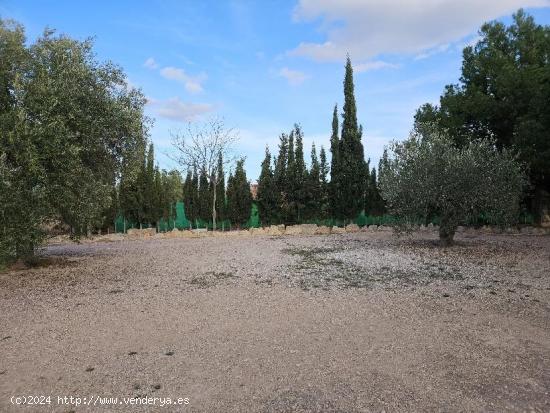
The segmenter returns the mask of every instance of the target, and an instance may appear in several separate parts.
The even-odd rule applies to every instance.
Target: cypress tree
[[[183,186],[183,198],[184,206],[187,218],[191,220],[193,219],[192,202],[192,180],[193,178],[191,169],[188,169],[185,180]]]
[[[294,156],[294,164],[292,182],[289,189],[292,191],[292,196],[294,204],[293,207],[293,213],[296,222],[300,223],[304,217],[304,213],[306,205],[306,192],[305,188],[306,184],[305,180],[307,172],[304,159],[303,142],[303,133],[299,125],[295,123],[294,128],[295,145]]]
[[[156,223],[155,202],[155,194],[154,181],[155,177],[154,156],[154,147],[151,142],[147,155],[145,175],[143,180],[144,202],[144,221],[150,224]]]
[[[282,190],[283,198],[281,207],[282,217],[282,222],[286,224],[294,224],[296,217],[294,213],[295,211],[294,204],[295,206],[294,195],[294,184],[296,172],[295,173],[296,166],[295,161],[294,138],[294,130],[292,130],[288,136],[288,155],[286,167],[286,185]]]
[[[345,69],[344,90],[344,100],[342,130],[340,150],[341,150],[339,166],[341,169],[340,177],[341,197],[342,198],[340,208],[343,218],[349,219],[353,219],[360,213],[364,206],[365,187],[366,165],[364,157],[364,150],[361,142],[362,132],[362,127],[358,126],[356,105],[354,93],[353,72],[351,61],[348,55]]]
[[[237,161],[235,174],[230,176],[228,180],[227,196],[228,200],[228,213],[231,220],[232,224],[239,227],[245,223],[250,217],[252,202],[252,196],[250,190],[250,183],[248,182],[244,168],[244,159]]]
[[[152,202],[153,208],[153,222],[157,225],[159,219],[164,216],[167,216],[167,206],[165,200],[165,186],[164,182],[166,179],[166,173],[164,170],[162,176],[158,167],[154,168],[153,194],[153,198]]]
[[[192,218],[195,222],[196,226],[196,220],[200,219],[199,213],[200,209],[199,200],[199,177],[196,165],[195,164],[193,172],[193,178],[191,182],[191,199],[192,209],[193,213]]]
[[[120,183],[119,196],[120,211],[125,218],[131,222],[136,223],[140,223],[143,207],[143,187],[142,183],[146,168],[146,152],[143,146],[137,152],[126,164],[123,170]]]
[[[258,181],[257,201],[261,222],[266,225],[270,225],[275,222],[277,214],[277,203],[276,188],[274,178],[274,173],[271,166],[271,155],[267,146],[266,145],[265,157],[261,165],[261,172]]]
[[[386,201],[384,199],[380,190],[380,185],[379,180],[383,173],[385,169],[389,167],[389,160],[388,156],[387,149],[384,149],[383,155],[381,159],[379,161],[377,178],[377,187],[379,191],[380,195],[380,206],[381,214],[382,214],[386,213],[387,209]]]
[[[199,180],[198,196],[199,206],[199,218],[207,222],[208,222],[211,216],[211,207],[210,209],[211,201],[211,191],[206,170],[203,166],[200,171]]]
[[[286,169],[287,175],[287,181],[294,179],[295,171],[296,167],[295,158],[295,146],[294,141],[295,143],[294,129],[288,136],[288,156]],[[287,186],[291,184],[290,182],[287,182]]]
[[[216,204],[217,218],[220,222],[225,219],[226,211],[226,199],[225,176],[223,168],[223,156],[220,152],[218,159],[217,169],[216,174],[217,174],[216,195]]]
[[[287,135],[283,133],[280,138],[278,155],[275,162],[274,173],[274,178],[276,201],[277,205],[276,210],[276,218],[278,222],[284,222],[284,212],[286,208],[286,201],[285,196],[287,189],[287,172],[289,148],[289,140]]]
[[[311,164],[309,172],[307,173],[305,189],[306,198],[304,216],[305,220],[312,220],[320,215],[321,195],[320,164],[317,157],[315,144],[313,142],[311,153]]]
[[[320,162],[320,203],[318,217],[324,219],[328,217],[330,209],[329,198],[329,184],[327,181],[327,179],[329,172],[325,150],[323,146],[321,146],[320,155],[319,154]]]
[[[377,177],[376,169],[372,168],[369,178],[369,182],[371,202],[372,207],[371,214],[375,216],[379,216],[385,214],[385,204],[382,198]]]
[[[341,199],[340,192],[341,194],[340,173],[341,170],[340,165],[340,148],[341,144],[339,136],[339,123],[338,118],[337,105],[334,106],[332,125],[332,132],[330,140],[331,161],[329,191],[329,204],[332,215],[337,218],[341,218]]]
[[[146,149],[144,149],[141,156],[142,158],[137,178],[135,184],[135,192],[134,199],[135,197],[134,208],[134,214],[133,212],[135,222],[141,226],[146,222],[147,218],[147,162],[148,158]]]

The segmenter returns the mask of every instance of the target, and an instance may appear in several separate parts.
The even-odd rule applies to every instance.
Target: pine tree
[[[329,198],[329,182],[328,184],[327,179],[329,172],[329,168],[327,162],[325,150],[323,146],[321,146],[320,155],[319,154],[320,162],[320,203],[318,217],[324,219],[328,217],[330,209]]]
[[[330,140],[330,149],[332,157],[331,161],[329,191],[329,197],[330,211],[334,217],[339,218],[341,217],[341,191],[340,174],[341,170],[340,165],[341,161],[340,152],[340,148],[341,144],[339,136],[339,123],[338,118],[337,105],[334,106],[332,125],[332,132]]]
[[[362,127],[358,126],[356,105],[354,93],[353,72],[351,61],[348,55],[346,66],[344,84],[344,99],[342,130],[340,150],[340,157],[339,168],[341,168],[341,173],[339,173],[339,179],[341,191],[341,200],[340,211],[343,217],[347,219],[353,219],[360,213],[364,206],[366,165],[363,146],[361,142],[362,132]]]
[[[228,180],[227,196],[228,200],[228,211],[229,217],[233,225],[239,227],[245,223],[249,219],[252,205],[252,196],[250,190],[250,183],[248,182],[244,168],[244,159],[237,161],[235,174],[230,176]]]
[[[276,188],[274,178],[274,173],[271,166],[271,155],[267,146],[266,145],[265,157],[261,165],[261,172],[258,181],[257,200],[260,218],[264,225],[271,225],[276,221],[277,215],[277,203]]]

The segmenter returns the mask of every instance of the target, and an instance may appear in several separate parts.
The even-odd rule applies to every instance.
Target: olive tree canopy
[[[445,132],[427,126],[422,129],[422,135],[414,132],[405,142],[394,142],[392,146],[393,154],[382,162],[380,181],[382,195],[388,205],[390,212],[397,217],[396,226],[397,231],[409,231],[419,222],[424,222],[434,217],[440,217],[440,239],[443,245],[452,244],[455,231],[458,226],[483,213],[489,215],[494,222],[503,225],[514,223],[518,217],[521,197],[526,185],[526,179],[521,167],[513,154],[507,150],[498,151],[493,143],[487,140],[473,141],[459,148],[454,145],[452,138]]]
[[[145,98],[141,91],[128,87],[126,76],[121,68],[110,62],[100,62],[95,58],[92,40],[77,41],[48,29],[33,44],[27,44],[23,27],[12,20],[0,20],[0,263],[31,255],[44,235],[43,227],[50,221],[61,222],[71,227],[73,236],[78,237],[104,221],[103,212],[113,205],[113,189],[122,169],[135,152],[147,142],[149,123],[143,112]]]

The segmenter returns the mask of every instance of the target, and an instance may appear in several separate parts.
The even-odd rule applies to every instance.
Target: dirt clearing
[[[490,235],[460,236],[456,247],[441,249],[423,235],[397,240],[389,233],[361,233],[325,236],[203,238],[58,245],[47,247],[42,254],[56,258],[51,266],[0,274],[0,412],[76,411],[316,412],[473,411],[550,411],[550,236]],[[118,398],[118,404],[88,406],[58,405],[58,396]],[[188,398],[188,405],[125,405],[121,398]],[[11,396],[52,396],[50,406],[15,406],[10,401]]]

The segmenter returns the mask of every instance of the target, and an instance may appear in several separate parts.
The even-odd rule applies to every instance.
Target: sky
[[[128,1],[0,0],[0,17],[15,19],[25,26],[29,43],[33,41],[48,27],[78,39],[93,37],[98,61],[113,61],[124,69],[130,86],[141,88],[148,100],[145,112],[154,122],[151,135],[160,168],[170,169],[178,166],[171,160],[171,135],[185,128],[188,122],[202,122],[212,117],[223,118],[225,125],[238,133],[239,140],[234,149],[236,155],[245,155],[248,178],[255,181],[258,177],[266,145],[276,154],[280,134],[291,130],[295,122],[302,125],[307,162],[312,142],[328,150],[333,108],[337,103],[340,114],[343,103],[343,80],[346,55],[350,55],[353,64],[358,118],[363,127],[363,141],[366,157],[376,166],[386,144],[393,140],[406,138],[411,130],[416,109],[425,102],[437,103],[445,85],[459,81],[463,47],[476,42],[480,25],[489,20],[511,21],[511,14],[522,7],[541,24],[550,24],[550,0],[336,0]]]

